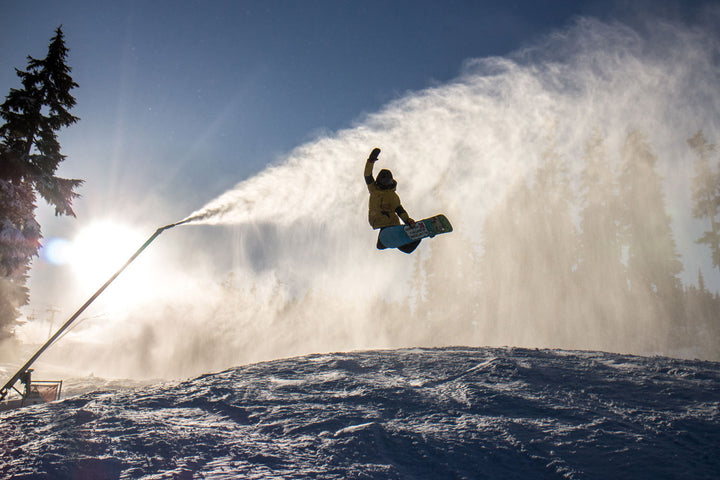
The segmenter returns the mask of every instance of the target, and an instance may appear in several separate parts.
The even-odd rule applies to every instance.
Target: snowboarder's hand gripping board
[[[440,214],[432,217],[415,222],[413,226],[407,225],[400,225],[383,228],[379,235],[379,239],[386,248],[395,248],[426,237],[433,237],[439,234],[451,232],[453,229],[449,221],[444,215]]]

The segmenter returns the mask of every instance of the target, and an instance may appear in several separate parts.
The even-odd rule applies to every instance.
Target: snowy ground
[[[114,392],[89,393],[57,402],[0,414],[0,478],[300,478],[337,479],[550,478],[599,479],[717,478],[720,473],[720,364],[589,352],[477,348],[447,348],[357,352],[307,356],[240,367],[177,384]]]

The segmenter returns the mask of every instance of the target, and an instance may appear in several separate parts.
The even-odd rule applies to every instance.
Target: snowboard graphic
[[[453,229],[449,221],[444,215],[440,214],[423,220],[417,221],[414,227],[406,225],[401,225],[383,228],[379,235],[379,239],[382,244],[389,248],[395,248],[426,237],[433,237],[439,234],[451,232]]]

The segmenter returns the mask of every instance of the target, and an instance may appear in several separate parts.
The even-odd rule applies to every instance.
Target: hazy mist
[[[636,306],[636,323],[620,312],[617,280],[608,273],[586,294],[567,299],[568,275],[580,267],[552,260],[557,250],[575,247],[542,241],[537,228],[511,231],[501,225],[510,213],[502,209],[521,191],[542,185],[537,170],[555,164],[568,183],[559,186],[548,183],[544,192],[511,204],[531,210],[549,204],[563,187],[578,196],[583,190],[580,178],[589,154],[602,156],[611,169],[617,169],[634,137],[654,156],[677,249],[684,266],[683,281],[696,278],[700,266],[714,292],[719,286],[707,252],[694,243],[703,226],[691,217],[690,186],[694,156],[685,141],[701,129],[710,142],[720,142],[720,51],[717,30],[654,21],[636,28],[585,19],[511,56],[469,60],[457,81],[404,96],[378,112],[358,120],[356,126],[298,147],[276,165],[243,182],[187,217],[190,224],[168,231],[153,249],[173,249],[173,263],[165,268],[182,276],[184,288],[163,290],[163,295],[148,304],[79,326],[48,353],[48,362],[58,361],[72,349],[71,367],[100,375],[183,377],[258,360],[313,352],[386,347],[449,345],[506,345],[613,350],[634,353],[679,354],[665,349],[669,325],[665,315]],[[413,255],[375,249],[376,234],[367,223],[367,193],[362,174],[364,162],[373,146],[383,148],[376,169],[392,169],[404,207],[415,220],[444,212],[453,223],[455,232],[425,241]],[[547,250],[546,263],[529,262],[520,247]],[[546,289],[531,306],[516,300],[523,290]],[[567,206],[576,234],[582,230],[579,205]],[[717,8],[707,14],[720,21]]]

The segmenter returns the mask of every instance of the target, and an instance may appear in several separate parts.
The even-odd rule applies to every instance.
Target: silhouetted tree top
[[[60,178],[54,174],[65,156],[61,154],[56,132],[79,121],[69,111],[77,102],[70,92],[77,85],[70,76],[71,69],[66,63],[67,53],[62,28],[58,27],[48,49],[47,57],[40,59],[28,57],[27,70],[15,69],[22,87],[12,89],[0,107],[0,117],[4,122],[0,127],[0,339],[11,336],[20,316],[18,308],[29,302],[29,292],[26,284],[32,258],[37,255],[40,244],[41,230],[35,215],[37,194],[55,208],[56,215],[75,215],[71,203],[78,195],[75,190],[83,180]]]
[[[63,127],[69,126],[80,120],[68,112],[77,102],[69,91],[78,86],[70,76],[71,68],[65,63],[68,51],[65,45],[62,27],[58,27],[50,43],[47,56],[42,60],[29,56],[27,70],[15,69],[23,84],[21,89],[11,89],[5,101],[0,107],[0,116],[5,122],[0,128],[0,137],[2,145],[0,153],[0,178],[14,182],[31,182],[37,193],[55,208],[57,215],[75,215],[72,209],[72,200],[78,196],[75,190],[83,181],[60,178],[54,175],[56,170],[65,157],[61,154],[56,132]]]

